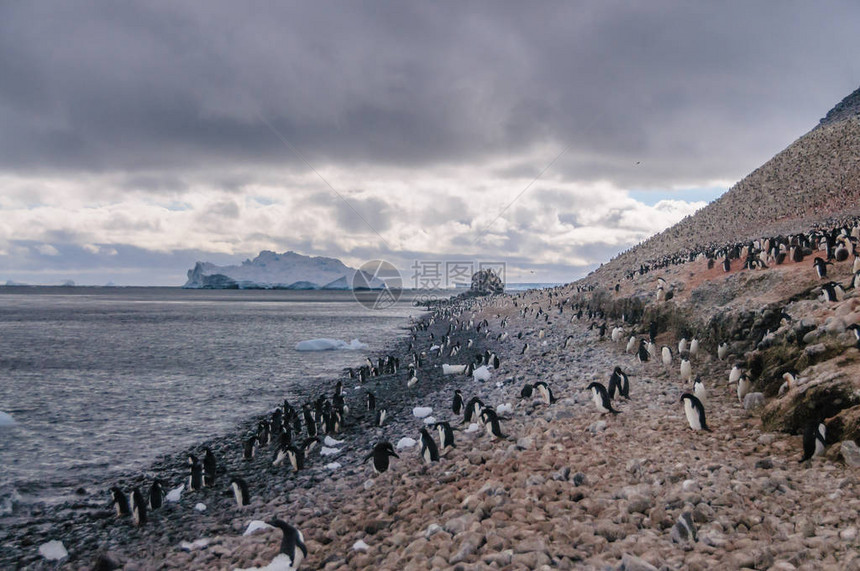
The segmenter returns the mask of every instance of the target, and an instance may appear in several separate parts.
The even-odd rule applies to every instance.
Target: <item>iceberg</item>
[[[361,342],[356,338],[349,342],[336,339],[323,338],[301,341],[295,345],[295,350],[300,351],[319,351],[342,350],[361,350],[366,349],[368,345]]]
[[[0,411],[0,427],[8,426],[12,426],[16,424],[16,422],[13,417],[9,414],[5,412]]]

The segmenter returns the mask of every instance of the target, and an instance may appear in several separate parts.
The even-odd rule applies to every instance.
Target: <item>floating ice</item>
[[[336,470],[342,467],[342,465],[341,464],[337,462],[333,462],[325,465],[325,468],[331,470]]]
[[[328,456],[336,454],[340,452],[340,450],[336,448],[326,447],[328,446],[323,446],[321,449],[320,454],[323,456]]]
[[[252,520],[248,525],[247,529],[243,534],[243,536],[248,536],[259,530],[264,529],[271,529],[274,527],[260,520]]]
[[[480,426],[476,423],[471,423],[465,432],[470,433],[476,432],[480,430]]]
[[[60,560],[68,556],[68,553],[62,542],[57,540],[52,540],[39,546],[39,554],[46,559],[52,561]]]
[[[193,508],[197,511],[202,512],[206,511],[207,507],[205,504],[201,503],[197,503]]]
[[[183,492],[186,485],[182,484],[180,486],[172,490],[166,495],[165,499],[169,502],[179,502],[181,497],[182,492]]]
[[[505,413],[512,413],[513,411],[513,407],[511,403],[505,403],[496,407],[496,412],[500,414]]]
[[[442,370],[443,374],[447,375],[452,374],[464,374],[466,370],[467,366],[465,365],[456,365],[442,364]]]
[[[324,443],[326,446],[333,447],[341,444],[345,441],[341,440],[337,440],[333,438],[330,436],[326,436],[324,440]]]
[[[368,345],[360,342],[357,338],[349,342],[336,339],[323,338],[301,341],[294,346],[297,351],[319,351],[342,350],[359,350],[366,349]]]
[[[366,544],[363,540],[359,540],[354,543],[352,547],[353,551],[361,551],[366,552],[369,548],[368,544]]]
[[[429,416],[433,411],[432,407],[413,407],[413,415],[418,418],[423,418]]]
[[[425,425],[431,425],[437,422],[434,416],[427,416],[423,421]]]
[[[489,380],[491,376],[491,374],[487,366],[481,366],[473,372],[473,378],[477,381],[483,382]]]
[[[396,449],[399,450],[412,447],[416,445],[417,441],[411,438],[407,437],[403,437],[398,441],[396,445]]]
[[[13,417],[9,414],[5,412],[0,411],[0,427],[16,425],[16,422]]]
[[[236,569],[233,571],[294,571],[295,569],[292,565],[291,559],[288,555],[281,553],[276,556],[271,562],[271,563],[264,567],[254,567],[243,569]]]

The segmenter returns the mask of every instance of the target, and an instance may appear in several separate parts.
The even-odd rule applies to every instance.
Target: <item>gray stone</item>
[[[590,425],[588,429],[592,434],[596,434],[605,430],[607,426],[607,421],[600,420]]]
[[[860,447],[853,441],[848,440],[841,443],[840,450],[842,456],[846,464],[853,467],[860,467]]]
[[[683,544],[693,543],[697,541],[697,533],[692,514],[689,512],[684,512],[679,517],[671,531],[671,538],[674,543]]]
[[[517,440],[516,444],[519,449],[523,450],[527,450],[533,447],[533,439],[530,437],[522,437]]]
[[[585,474],[579,472],[575,474],[574,475],[572,479],[573,484],[578,487],[582,485],[586,482],[586,478]]]
[[[772,459],[770,457],[758,460],[755,464],[755,468],[762,469],[772,469],[774,465]]]
[[[656,571],[659,569],[646,561],[636,556],[625,553],[622,557],[622,561],[618,571]]]
[[[805,353],[809,356],[815,356],[823,353],[826,351],[826,347],[824,343],[819,343],[812,345],[808,346],[804,349]]]
[[[745,395],[743,403],[744,409],[748,411],[754,410],[764,405],[765,399],[763,393],[759,392],[753,392]]]

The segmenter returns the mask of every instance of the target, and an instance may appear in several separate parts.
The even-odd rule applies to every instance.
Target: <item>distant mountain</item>
[[[818,125],[743,179],[722,196],[693,215],[614,258],[594,273],[593,278],[621,279],[625,272],[667,255],[695,251],[711,245],[722,245],[772,235],[787,234],[808,230],[813,224],[833,218],[860,214],[860,88],[844,99],[828,112]]]
[[[347,266],[335,258],[305,256],[291,251],[280,254],[270,251],[264,251],[252,260],[246,260],[239,265],[227,266],[220,266],[207,262],[197,262],[193,269],[187,271],[188,280],[182,287],[196,289],[304,289],[351,290],[357,270]],[[377,288],[385,287],[383,282],[361,271],[356,281],[364,287]]]

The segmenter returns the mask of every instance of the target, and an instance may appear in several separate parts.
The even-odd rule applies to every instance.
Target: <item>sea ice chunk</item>
[[[357,339],[348,342],[336,339],[323,338],[301,341],[296,344],[295,349],[298,351],[319,351],[342,350],[360,350],[365,349],[369,346],[361,342]]]
[[[396,445],[396,449],[399,450],[412,447],[416,445],[417,441],[411,438],[407,437],[403,437],[398,441]]]
[[[432,407],[413,407],[413,415],[418,418],[423,418],[429,416],[433,411]]]
[[[57,540],[52,540],[39,546],[39,554],[46,559],[52,561],[60,560],[68,556],[68,553],[62,542]]]

